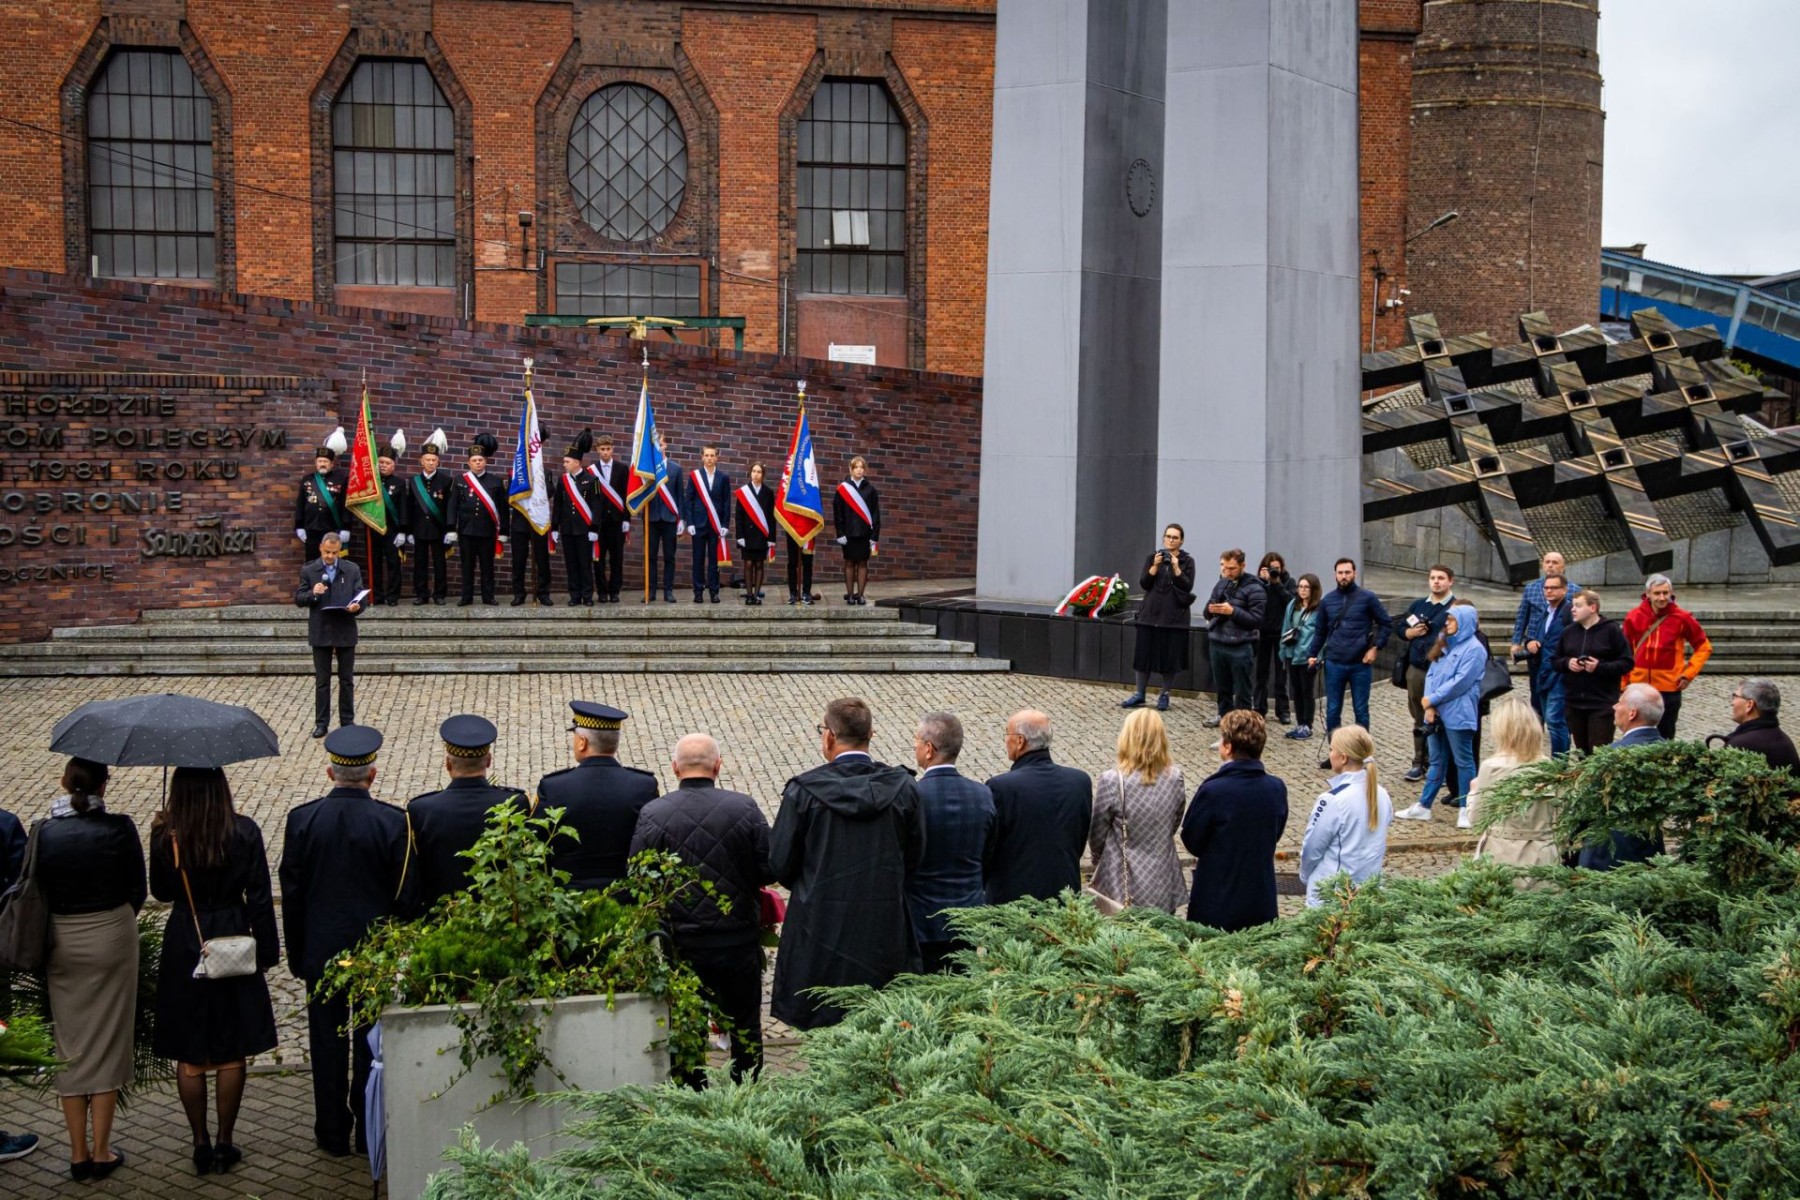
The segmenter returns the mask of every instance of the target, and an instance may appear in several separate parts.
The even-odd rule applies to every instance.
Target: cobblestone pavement
[[[542,774],[567,765],[567,699],[587,697],[631,711],[620,752],[624,761],[654,770],[669,787],[668,750],[685,731],[704,730],[719,738],[726,757],[721,783],[754,795],[773,816],[784,780],[818,761],[814,726],[829,698],[862,694],[876,711],[875,755],[909,765],[913,720],[934,707],[958,712],[968,730],[962,770],[980,779],[1004,769],[1003,726],[1010,711],[1037,706],[1053,717],[1055,757],[1096,774],[1109,765],[1120,720],[1118,688],[1020,675],[746,676],[684,677],[606,673],[603,663],[595,672],[563,675],[377,677],[358,686],[359,717],[383,730],[386,740],[375,792],[393,802],[440,786],[442,757],[436,725],[454,711],[481,713],[500,726],[494,779],[530,790]],[[364,1161],[327,1158],[313,1148],[300,987],[281,967],[269,975],[282,1037],[279,1050],[256,1065],[240,1125],[247,1161],[230,1177],[193,1178],[183,1120],[171,1086],[144,1095],[118,1121],[118,1138],[133,1164],[91,1192],[127,1196],[367,1196],[369,1181]],[[286,811],[326,790],[322,750],[311,739],[311,683],[302,677],[237,678],[209,680],[44,678],[0,680],[0,744],[18,779],[5,803],[26,820],[47,809],[62,762],[46,750],[54,722],[87,700],[174,690],[254,708],[276,729],[284,756],[235,766],[229,773],[238,806],[263,826],[272,864],[279,859]],[[46,1144],[28,1159],[0,1165],[0,1194],[34,1200],[76,1189],[64,1171],[67,1152],[53,1100],[10,1088],[0,1090],[0,1128],[36,1130]],[[1315,766],[1323,741],[1297,742],[1274,736],[1265,761],[1291,788],[1291,817],[1278,853],[1278,871],[1294,872],[1305,811],[1326,775]],[[1446,810],[1433,822],[1395,824],[1388,869],[1409,876],[1442,873],[1471,845]],[[1410,758],[1410,723],[1401,693],[1378,678],[1371,703],[1379,764],[1399,807],[1417,797],[1417,787],[1398,781]],[[1190,791],[1211,769],[1216,738],[1202,723],[1213,711],[1211,700],[1179,695],[1165,718]],[[1688,694],[1682,729],[1691,737],[1724,730],[1732,678],[1703,676]],[[117,770],[106,801],[147,827],[159,801],[160,772],[143,768]],[[788,1029],[772,1022],[768,1030],[770,1070],[799,1069],[799,1043]],[[1282,896],[1283,914],[1299,910],[1299,896]]]

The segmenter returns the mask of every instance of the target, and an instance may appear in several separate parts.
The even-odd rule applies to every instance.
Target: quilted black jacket
[[[774,879],[768,867],[770,826],[759,805],[748,795],[718,788],[711,778],[682,779],[677,789],[645,805],[639,815],[629,853],[651,848],[674,853],[714,885],[717,895],[729,899],[729,912],[722,912],[712,897],[698,896],[692,903],[677,903],[670,910],[669,932],[677,944],[698,948],[748,944],[760,941],[759,889]]]

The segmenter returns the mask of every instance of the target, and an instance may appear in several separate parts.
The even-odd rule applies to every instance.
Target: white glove
[[[295,532],[297,539],[303,542],[303,543],[307,541],[307,532],[302,528],[297,528]]]
[[[686,528],[686,531],[689,536],[695,536],[696,532],[696,527],[690,523]]]
[[[507,545],[509,542],[509,537],[506,535],[498,535],[497,540],[500,545]]]
[[[350,538],[350,532],[347,530],[339,530],[338,536],[341,543],[346,546]]]
[[[446,546],[450,546],[455,545],[458,541],[458,534],[455,532],[449,532],[444,535],[443,541]]]
[[[836,537],[836,543],[841,546],[847,545],[847,538],[843,536]]]
[[[737,546],[742,547],[746,544],[743,538],[739,538],[735,540]]]
[[[621,531],[628,535],[631,529],[631,524],[629,521],[621,522]]]
[[[599,533],[591,531],[587,535],[587,540],[591,543],[596,543],[599,539]]]
[[[550,544],[553,550],[558,548],[559,544],[560,536],[558,532],[552,531],[549,536]]]

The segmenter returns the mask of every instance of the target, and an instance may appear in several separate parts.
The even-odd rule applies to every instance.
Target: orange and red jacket
[[[1677,691],[1681,681],[1696,678],[1713,651],[1704,629],[1692,615],[1673,601],[1661,614],[1656,613],[1646,597],[1623,620],[1625,640],[1633,650],[1634,666],[1626,683],[1646,682],[1661,692]],[[1691,648],[1691,655],[1683,656],[1683,644]]]

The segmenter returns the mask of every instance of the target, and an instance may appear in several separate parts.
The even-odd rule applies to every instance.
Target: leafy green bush
[[[35,1016],[21,1016],[0,1021],[0,1081],[15,1077],[28,1077],[58,1066],[51,1031]]]
[[[382,924],[330,968],[315,990],[319,996],[346,995],[353,1024],[373,1023],[389,1006],[456,1005],[453,1020],[461,1035],[460,1067],[444,1087],[450,1087],[484,1057],[498,1058],[506,1084],[491,1100],[530,1097],[540,1068],[563,1079],[540,1045],[543,1012],[528,1002],[582,995],[649,994],[669,1004],[669,1056],[676,1071],[704,1063],[709,1018],[693,972],[666,955],[659,927],[672,900],[688,888],[713,889],[672,855],[647,851],[633,858],[628,876],[601,892],[569,890],[568,873],[550,868],[550,843],[578,835],[561,824],[562,808],[531,817],[510,805],[492,809],[483,836],[463,856],[471,860],[469,888],[441,898],[429,913],[413,922]]]

